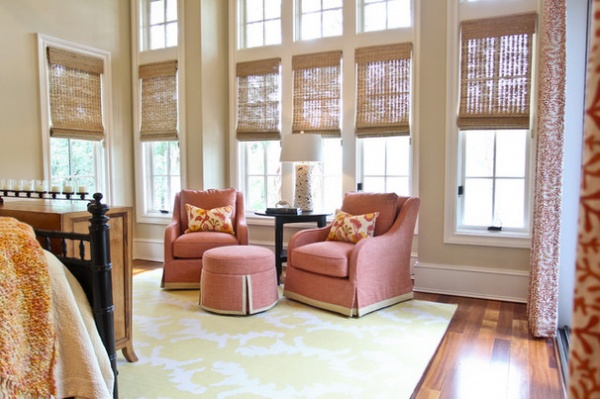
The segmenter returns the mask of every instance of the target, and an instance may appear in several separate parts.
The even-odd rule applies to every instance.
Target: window
[[[141,117],[140,140],[143,146],[144,166],[145,214],[151,214],[166,213],[172,210],[175,193],[180,190],[180,167],[178,137],[178,105],[177,82],[177,61],[167,61],[156,63],[146,64],[139,67],[139,77],[141,81]]]
[[[100,51],[39,35],[40,51],[44,56],[39,58],[44,67],[46,82],[42,82],[42,101],[46,106],[48,118],[44,122],[45,130],[43,140],[48,156],[47,170],[45,172],[50,186],[64,186],[84,187],[87,192],[102,192],[109,198],[110,194],[105,180],[107,164],[105,160],[104,143],[107,137],[104,119],[104,88],[109,83],[105,81],[105,71],[108,55]]]
[[[298,0],[297,3],[298,30],[297,35],[298,40],[309,40],[313,39],[337,36],[341,36],[343,32],[343,0]]]
[[[175,194],[181,190],[180,177],[180,171],[179,146],[177,141],[158,141],[154,142],[148,142],[143,144],[144,158],[147,161],[145,166],[146,174],[145,179],[147,196],[149,200],[147,207],[146,212],[150,214],[159,212],[164,214],[172,211]]]
[[[411,9],[411,0],[360,0],[362,11],[359,15],[360,20],[359,25],[361,32],[367,32],[384,30],[398,28],[404,28],[412,26]]]
[[[410,133],[411,81],[413,29],[395,29],[401,26],[411,27],[413,18],[413,0],[363,1],[354,2],[339,0],[305,0],[273,2],[271,16],[267,16],[267,1],[251,0],[238,0],[236,11],[230,21],[235,27],[238,40],[233,51],[231,70],[237,73],[231,78],[232,96],[237,96],[237,111],[231,113],[231,125],[236,127],[236,136],[239,146],[232,151],[231,158],[236,161],[239,183],[244,190],[257,190],[256,193],[244,192],[245,198],[257,209],[264,209],[282,199],[292,202],[295,188],[294,167],[279,163],[280,146],[270,138],[247,140],[240,131],[240,99],[252,98],[239,92],[240,77],[237,69],[240,64],[262,61],[271,56],[279,60],[279,95],[277,101],[267,100],[267,90],[259,91],[260,79],[252,79],[256,95],[246,108],[264,120],[271,102],[278,105],[278,125],[280,137],[301,133],[322,135],[324,160],[315,171],[313,182],[315,207],[332,212],[341,205],[344,192],[356,190],[356,182],[364,182],[374,189],[382,187],[376,180],[382,175],[387,189],[403,193],[414,186],[411,175],[413,158]],[[358,81],[354,77],[355,50],[362,46],[388,45],[395,41],[406,42],[408,57],[396,63],[402,64],[402,75],[393,75],[389,66],[387,80],[389,87],[395,89],[395,101],[402,104],[402,115],[395,113],[397,126],[391,127],[377,126],[378,134],[358,139],[353,132]],[[360,157],[364,147],[368,150],[369,168],[373,159],[382,162],[383,157],[371,151],[379,151],[380,141],[388,148],[388,154],[381,173],[362,168]],[[264,26],[269,18],[277,18],[280,32],[276,35],[278,43],[266,43]],[[393,35],[374,33],[365,36],[363,22],[369,19],[369,30],[394,30]],[[369,98],[366,103],[386,103],[389,99],[384,92]],[[251,20],[256,21],[258,28],[252,27],[247,13],[251,7],[254,16]],[[356,28],[349,27],[349,21],[356,21]],[[343,81],[342,75],[348,73],[350,80]],[[384,13],[376,11],[377,7],[383,7]],[[250,36],[257,36],[250,46]],[[373,145],[362,145],[373,140]]]
[[[239,48],[248,48],[279,44],[281,43],[281,0],[248,0],[242,2],[240,7],[241,15],[241,23],[245,26],[240,31]]]
[[[140,51],[154,50],[177,46],[178,34],[177,0],[141,0],[142,2],[141,24],[140,22],[141,30]]]
[[[530,231],[533,161],[533,134],[531,130],[531,96],[536,14],[528,12],[511,15],[464,20],[460,25],[460,48],[457,115],[455,132],[456,136],[456,178],[454,188],[448,187],[449,195],[454,196],[452,210],[454,217],[452,231],[446,230],[446,241],[454,243],[464,242],[503,246],[527,246]],[[466,241],[461,237],[472,236]]]
[[[246,175],[244,191],[245,195],[246,209],[254,211],[259,210],[263,211],[267,206],[274,207],[281,197],[281,163],[279,162],[280,148],[280,141],[259,141],[244,143],[245,151],[245,165]]]
[[[357,76],[356,136],[360,138],[361,168],[363,191],[392,192],[406,196],[411,195],[410,168],[411,163],[410,120],[411,88],[411,62],[412,46],[409,42],[389,45],[364,47],[357,49],[355,57]]]

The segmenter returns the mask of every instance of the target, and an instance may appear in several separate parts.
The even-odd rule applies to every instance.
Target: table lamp
[[[282,136],[282,144],[280,162],[290,162],[295,163],[295,170],[296,174],[295,179],[294,207],[300,208],[304,211],[312,211],[314,204],[312,185],[313,173],[316,162],[322,162],[322,139],[320,134],[301,134],[288,134]]]

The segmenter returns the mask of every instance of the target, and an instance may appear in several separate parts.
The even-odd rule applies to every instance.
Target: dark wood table
[[[319,212],[303,212],[297,215],[289,214],[275,214],[263,212],[255,212],[256,215],[262,216],[275,217],[275,254],[276,268],[278,281],[280,281],[280,277],[282,272],[282,264],[287,261],[287,252],[283,250],[283,231],[284,224],[311,222],[316,222],[318,227],[324,227],[326,224],[326,217],[332,214],[331,213]]]

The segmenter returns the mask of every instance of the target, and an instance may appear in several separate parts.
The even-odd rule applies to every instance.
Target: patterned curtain
[[[600,398],[600,48],[600,2],[596,0],[592,2],[592,18],[588,66],[587,70],[586,103],[582,163],[582,174],[579,216],[579,232],[577,252],[575,297],[569,359],[570,363],[568,390],[570,398]]]
[[[537,337],[552,337],[556,335],[558,314],[558,281],[560,224],[561,208],[562,161],[563,157],[565,90],[565,74],[566,64],[565,51],[566,29],[566,6],[564,0],[544,0],[539,23],[540,45],[537,133],[537,164],[535,187],[532,240],[532,246],[530,258],[530,279],[528,309],[529,324],[532,334]]]

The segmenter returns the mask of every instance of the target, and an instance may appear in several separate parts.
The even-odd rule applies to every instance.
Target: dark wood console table
[[[282,271],[282,264],[287,261],[287,252],[283,250],[283,231],[284,224],[295,223],[316,222],[318,227],[324,227],[326,224],[326,217],[332,214],[330,213],[316,212],[304,212],[298,215],[286,214],[276,214],[261,212],[255,212],[256,215],[262,216],[275,217],[275,256],[277,276],[279,282]]]

